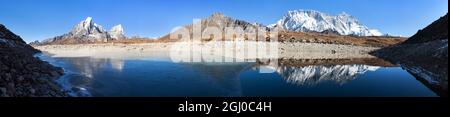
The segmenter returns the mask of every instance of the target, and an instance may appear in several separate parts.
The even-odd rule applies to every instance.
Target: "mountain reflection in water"
[[[128,96],[139,97],[144,96],[155,97],[170,96],[168,97],[201,96],[225,97],[234,96],[294,96],[298,97],[309,96],[437,96],[434,92],[418,81],[411,74],[397,66],[382,60],[373,58],[369,59],[346,59],[336,60],[332,59],[318,60],[302,60],[280,59],[275,63],[250,62],[234,63],[174,63],[168,60],[111,59],[107,58],[73,57],[68,57],[54,58],[47,55],[39,55],[40,58],[65,69],[66,75],[59,79],[60,84],[74,96]],[[261,73],[258,71],[264,68],[273,69],[274,73]]]
[[[287,82],[296,84],[301,85],[314,85],[326,80],[333,81],[341,85],[349,81],[356,79],[358,75],[364,74],[367,71],[374,71],[378,69],[379,67],[363,65],[336,65],[332,66],[316,66],[294,67],[281,67],[277,69],[277,71]]]
[[[358,76],[363,74],[368,71],[375,71],[381,67],[395,67],[395,65],[380,59],[374,58],[366,58],[362,59],[279,59],[275,65],[278,65],[271,68],[277,67],[275,71],[283,77],[288,83],[292,83],[298,85],[314,85],[324,81],[332,81],[340,85],[342,85],[349,81],[356,79]],[[263,66],[271,63],[259,63]]]

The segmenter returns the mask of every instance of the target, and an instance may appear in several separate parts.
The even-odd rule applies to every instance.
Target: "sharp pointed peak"
[[[86,21],[91,22],[92,21],[92,17],[85,17],[87,18],[83,21]]]

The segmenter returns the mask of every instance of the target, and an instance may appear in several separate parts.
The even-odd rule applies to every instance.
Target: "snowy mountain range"
[[[56,43],[79,43],[100,42],[106,42],[111,40],[126,39],[126,36],[124,35],[124,31],[121,24],[112,27],[110,31],[106,31],[102,26],[96,23],[94,23],[92,17],[87,17],[87,18],[76,25],[74,26],[70,32],[53,38],[47,39],[41,42],[41,44]]]
[[[315,32],[336,33],[342,35],[370,36],[379,36],[384,35],[375,29],[370,29],[366,26],[360,24],[358,20],[345,12],[341,13],[336,16],[332,16],[318,11],[310,10],[293,10],[295,11],[290,11],[281,19],[277,23],[267,26],[272,29],[277,28],[283,30],[293,31],[298,32]]]
[[[344,13],[338,14],[337,16],[333,16],[313,10],[293,10],[295,11],[290,11],[281,19],[277,23],[267,26],[257,23],[250,23],[244,20],[240,20],[225,16],[221,13],[215,13],[209,17],[204,19],[199,22],[202,26],[201,32],[207,27],[214,26],[224,31],[226,27],[242,27],[245,32],[255,32],[256,29],[269,30],[277,29],[296,32],[309,32],[332,33],[342,35],[369,36],[380,36],[384,35],[375,29],[371,29],[359,23],[357,19],[348,14]],[[47,39],[41,42],[32,42],[31,44],[37,43],[40,44],[59,44],[82,43],[109,42],[113,40],[128,39],[124,34],[123,26],[119,24],[113,27],[107,32],[101,25],[94,23],[91,17],[88,17],[73,27],[73,28],[70,32],[53,38]],[[158,38],[162,40],[170,40],[168,35]],[[191,28],[196,23],[184,27]]]

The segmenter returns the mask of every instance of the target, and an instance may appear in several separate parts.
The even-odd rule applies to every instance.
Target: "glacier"
[[[341,13],[335,16],[332,16],[328,14],[313,10],[293,10],[288,12],[284,17],[274,24],[268,25],[268,27],[272,29],[277,28],[283,30],[299,32],[331,32],[343,35],[369,36],[382,36],[383,34],[379,31],[375,29],[370,29],[366,26],[362,25],[356,18],[344,12]]]

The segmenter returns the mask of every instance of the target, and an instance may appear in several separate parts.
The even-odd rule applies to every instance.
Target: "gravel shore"
[[[176,43],[172,42],[173,43],[156,43],[134,44],[87,44],[65,45],[56,45],[34,46],[37,49],[51,54],[55,57],[90,57],[109,58],[132,57],[136,58],[143,57],[154,57],[158,54],[158,57],[164,56],[168,57],[172,51],[175,46],[180,46],[181,44],[182,51],[189,52],[187,51],[197,52],[201,50],[190,50],[189,48],[193,46],[188,43],[184,42],[180,42]],[[279,52],[275,58],[284,58],[307,59],[326,59],[349,58],[373,58],[373,56],[368,54],[370,52],[379,49],[378,47],[368,47],[348,45],[331,44],[309,43],[276,43],[277,49],[271,49],[274,51]],[[232,51],[236,52],[241,51],[246,51],[249,49],[237,50],[231,49],[225,46],[224,51]],[[193,44],[195,46],[199,46],[204,48],[209,45],[201,44]],[[214,44],[210,44],[209,46],[213,45],[213,48],[219,48],[221,47]],[[256,47],[254,46],[248,46],[251,47]]]

